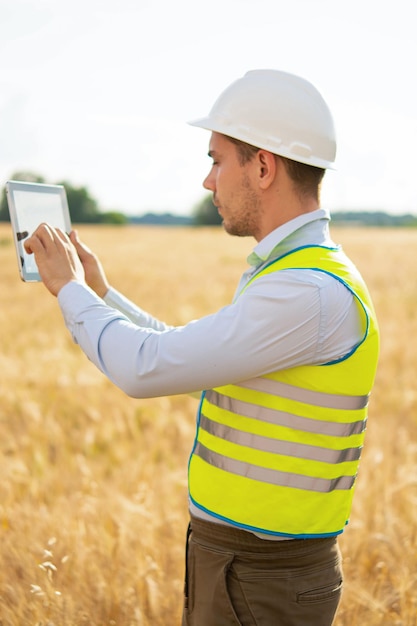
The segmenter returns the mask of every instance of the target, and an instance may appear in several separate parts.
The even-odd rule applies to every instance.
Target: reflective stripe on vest
[[[226,464],[224,464],[225,458],[206,448],[198,443],[195,450],[195,453],[209,463],[228,472],[232,472],[256,480],[277,485],[312,491],[325,492],[329,492],[335,489],[350,489],[353,485],[354,481],[354,477],[338,477],[332,480],[328,480],[292,474],[255,466],[249,466],[244,462],[232,459],[228,459]]]
[[[336,409],[359,409],[367,406],[370,394],[357,396],[345,396],[334,394],[324,393],[310,390],[297,388],[277,381],[272,385],[270,381],[266,382],[262,377],[241,383],[240,386],[256,390],[263,391],[286,398],[297,400],[318,406],[335,408]]]
[[[334,535],[341,532],[347,522],[366,428],[368,400],[375,374],[378,351],[378,333],[371,301],[359,274],[340,250],[315,247],[301,249],[275,262],[260,272],[252,281],[267,273],[284,269],[315,269],[328,272],[350,289],[357,301],[364,329],[363,341],[347,357],[336,362],[318,366],[302,366],[280,371],[232,385],[228,385],[205,392],[201,402],[196,439],[189,466],[190,497],[195,505],[215,516],[239,527],[272,534],[305,537]]]
[[[202,417],[200,424],[200,428],[213,435],[219,437],[236,444],[249,447],[266,452],[305,459],[320,461],[333,464],[356,460],[360,459],[361,448],[348,448],[340,450],[335,450],[317,446],[280,440],[249,433],[218,424],[206,418]],[[227,470],[228,457],[223,457],[222,467]]]
[[[343,423],[306,418],[286,412],[269,409],[265,407],[262,413],[262,419],[270,423],[315,433],[320,434],[326,434],[343,437],[352,434],[362,433],[366,427],[366,419],[355,422]],[[234,399],[232,409],[230,397],[219,394],[215,390],[211,390],[205,393],[205,399],[225,410],[235,412],[240,415],[256,419],[259,412],[259,407],[246,402]]]

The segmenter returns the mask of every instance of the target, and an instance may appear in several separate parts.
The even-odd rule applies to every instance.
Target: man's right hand
[[[105,273],[97,256],[83,243],[79,240],[77,231],[73,230],[69,236],[77,252],[84,269],[86,283],[96,292],[99,297],[103,298],[106,294],[110,286],[107,280]]]

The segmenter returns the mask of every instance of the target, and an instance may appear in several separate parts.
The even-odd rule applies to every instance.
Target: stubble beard
[[[255,237],[259,230],[261,213],[259,198],[258,194],[254,190],[251,185],[248,177],[245,173],[243,177],[241,190],[239,194],[240,198],[236,198],[235,203],[237,206],[240,201],[240,206],[238,210],[228,218],[223,218],[223,226],[226,232],[231,235],[241,237],[251,236]]]

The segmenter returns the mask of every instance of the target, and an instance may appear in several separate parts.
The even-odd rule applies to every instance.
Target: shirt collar
[[[325,229],[327,234],[327,227],[330,220],[330,215],[328,211],[324,209],[317,209],[317,210],[304,214],[298,216],[275,229],[259,242],[248,257],[247,261],[250,265],[255,266],[265,261],[272,256],[272,252],[278,252],[278,248],[280,253],[273,256],[278,256],[300,245],[305,245],[308,243],[323,243],[318,241],[311,241],[311,228],[306,228],[319,220],[324,220]],[[323,227],[320,227],[321,239],[323,239]],[[295,237],[296,232],[299,236]]]

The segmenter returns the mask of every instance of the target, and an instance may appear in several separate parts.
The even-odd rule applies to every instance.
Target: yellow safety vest
[[[295,269],[312,269],[330,274],[345,285],[355,297],[363,326],[363,339],[345,358],[322,365],[305,365],[277,371],[249,380],[212,389],[203,393],[199,411],[196,437],[189,464],[189,491],[191,500],[197,508],[237,527],[266,534],[303,538],[330,536],[341,533],[348,521],[366,426],[368,400],[375,376],[379,350],[379,333],[372,302],[365,284],[356,268],[340,249],[320,246],[307,246],[296,250],[272,262],[251,279],[244,290],[255,280],[272,272]]]

